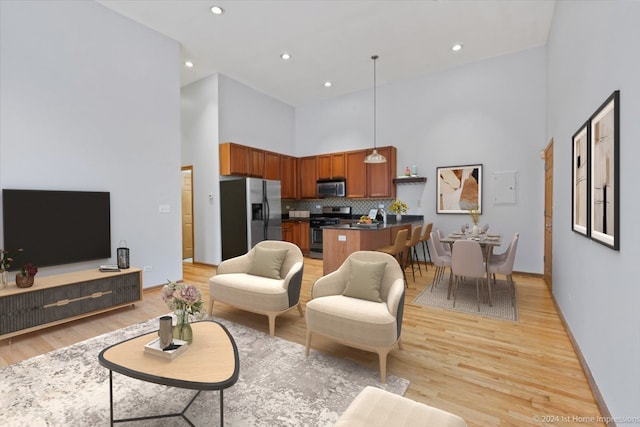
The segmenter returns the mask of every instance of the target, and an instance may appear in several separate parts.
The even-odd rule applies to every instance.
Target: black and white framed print
[[[589,200],[589,178],[590,122],[586,122],[572,137],[573,168],[572,169],[572,230],[583,235],[588,236],[590,232],[589,225],[589,215],[590,211]]]
[[[620,95],[618,91],[614,91],[593,115],[590,120],[590,135],[591,139],[590,150],[591,157],[590,162],[590,235],[592,239],[613,249],[619,250],[620,229],[619,224],[619,189],[619,161],[620,157],[619,124],[620,119],[619,102]]]

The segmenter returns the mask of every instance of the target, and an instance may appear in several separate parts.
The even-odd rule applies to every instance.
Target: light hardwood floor
[[[555,308],[548,289],[540,278],[524,275],[514,275],[518,290],[519,322],[511,322],[415,305],[410,302],[432,281],[433,267],[425,274],[423,265],[423,275],[412,282],[410,273],[405,305],[402,338],[404,349],[391,351],[388,361],[388,374],[406,378],[411,381],[406,397],[461,415],[470,426],[581,425],[605,425],[597,422],[584,422],[601,416],[575,352]],[[144,300],[133,309],[127,308],[14,338],[10,346],[7,340],[0,343],[0,366],[5,366],[76,342],[166,313],[168,309],[160,299],[159,288],[145,290]],[[313,340],[312,351],[321,351],[356,361],[378,371],[378,360],[375,354],[349,348],[317,337]],[[276,336],[304,345],[306,329],[304,320],[295,309],[278,318],[276,324]],[[267,317],[248,313],[219,303],[214,305],[214,315],[269,333]],[[208,278],[215,273],[215,267],[184,263],[184,281],[198,285],[208,299]],[[322,261],[306,258],[301,297],[303,305],[310,299],[312,283],[322,275]]]

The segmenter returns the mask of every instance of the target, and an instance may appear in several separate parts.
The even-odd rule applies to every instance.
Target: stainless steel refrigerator
[[[281,186],[280,181],[267,180],[255,178],[240,178],[221,181],[220,186],[222,260],[227,259],[247,253],[257,243],[264,240],[282,240],[281,203]]]

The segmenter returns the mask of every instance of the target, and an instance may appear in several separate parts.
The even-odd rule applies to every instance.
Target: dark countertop
[[[321,227],[324,229],[340,229],[367,230],[382,230],[396,227],[406,225],[423,225],[424,219],[420,216],[413,216],[410,218],[403,218],[402,222],[397,223],[395,218],[388,218],[387,224],[380,224],[376,227],[367,225],[357,225],[356,223],[346,224],[329,225]]]

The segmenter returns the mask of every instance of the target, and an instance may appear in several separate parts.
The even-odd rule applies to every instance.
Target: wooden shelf
[[[405,178],[394,178],[393,181],[394,184],[413,183],[426,183],[427,179],[426,177],[409,177]]]

